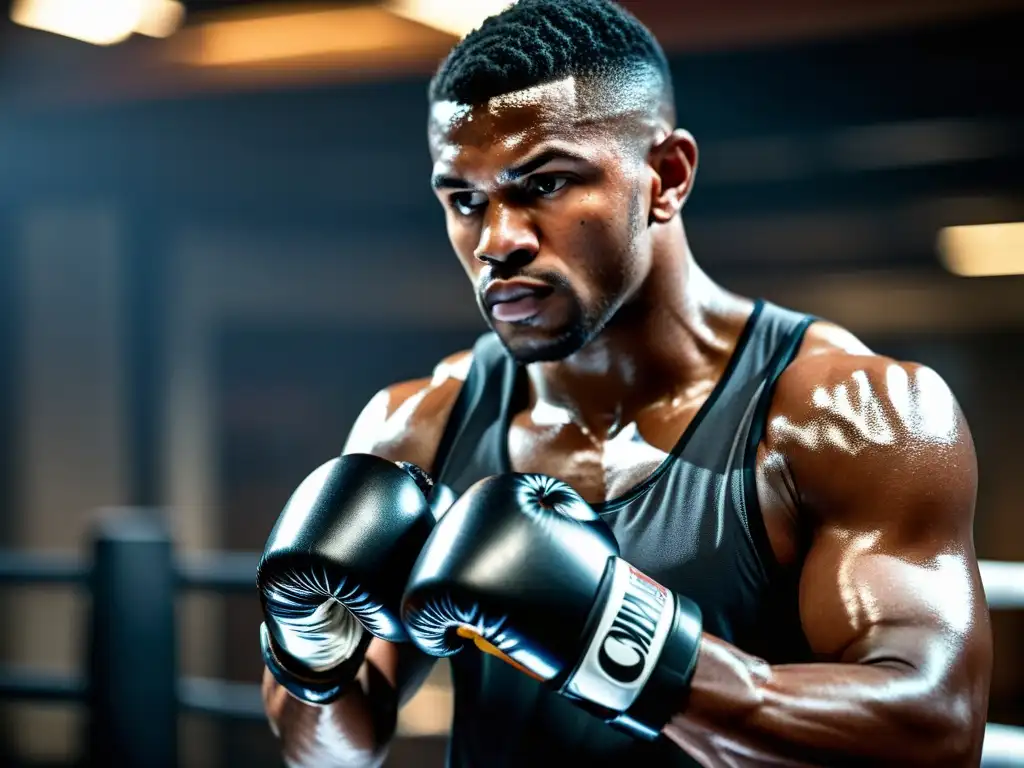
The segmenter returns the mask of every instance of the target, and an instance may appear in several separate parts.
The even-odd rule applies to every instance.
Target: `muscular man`
[[[664,729],[652,740],[629,736],[504,660],[469,646],[451,657],[455,702],[449,759],[451,768],[538,765],[577,759],[584,765],[805,765],[970,765],[978,762],[986,716],[991,657],[990,625],[972,540],[977,471],[970,431],[952,393],[934,370],[881,356],[836,325],[729,292],[702,272],[690,251],[680,213],[697,180],[698,143],[677,124],[672,85],[663,53],[647,29],[606,0],[521,0],[458,44],[431,81],[428,137],[435,192],[445,213],[449,237],[490,329],[471,349],[443,361],[431,378],[395,385],[372,398],[344,449],[417,465],[461,495],[489,476],[536,472],[565,483],[609,527],[621,558],[699,608],[702,621],[694,669]],[[409,645],[373,639],[351,692],[323,706],[294,698],[268,674],[265,687],[267,713],[290,765],[374,765],[383,759],[398,711],[431,661]],[[530,542],[510,530],[500,565],[521,560]],[[546,560],[554,591],[568,569]],[[559,616],[549,616],[546,632],[557,633]]]

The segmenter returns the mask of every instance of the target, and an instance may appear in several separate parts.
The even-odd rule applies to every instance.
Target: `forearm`
[[[386,644],[374,642],[350,692],[327,706],[310,705],[293,697],[267,673],[264,679],[264,701],[270,725],[280,740],[285,761],[291,768],[306,766],[332,766],[358,768],[378,766],[383,762],[396,728],[398,711],[417,691],[429,673],[434,661],[409,646],[387,648]]]
[[[705,634],[687,702],[664,730],[666,735],[707,765],[755,766],[772,765],[967,765],[972,751],[966,714],[922,675],[909,667],[878,664],[815,664],[771,666]]]
[[[397,719],[397,694],[371,663],[365,662],[350,692],[328,705],[318,706],[301,701],[290,694],[268,674],[265,675],[263,690],[266,712],[272,729],[280,741],[284,761],[291,768],[311,767],[366,768],[378,766],[383,762]]]

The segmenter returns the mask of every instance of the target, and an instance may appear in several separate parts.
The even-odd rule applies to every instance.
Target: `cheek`
[[[478,237],[474,228],[459,220],[449,213],[447,217],[447,230],[449,241],[453,249],[466,273],[472,276],[477,272],[482,265],[474,254],[478,241]]]
[[[607,295],[617,293],[627,289],[632,282],[638,263],[633,233],[637,227],[630,221],[631,211],[630,201],[590,195],[580,200],[572,218],[571,236],[572,241],[567,250],[573,257],[573,270],[580,274],[593,292]]]

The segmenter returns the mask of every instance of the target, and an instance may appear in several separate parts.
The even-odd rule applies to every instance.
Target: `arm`
[[[799,603],[803,628],[819,663],[771,666],[715,638],[704,635],[688,702],[664,732],[707,765],[977,765],[984,733],[991,662],[991,630],[974,550],[972,529],[977,477],[974,449],[965,419],[944,382],[931,370],[878,357],[837,353],[800,357],[779,380],[759,458],[759,469],[774,465],[778,481],[770,492],[809,530],[810,544],[802,566]]]
[[[284,758],[288,766],[379,766],[383,761],[396,727],[398,709],[413,696],[429,672],[434,660],[420,653],[412,644],[396,645],[376,638],[372,639],[352,691],[331,704],[317,707],[292,697],[265,669],[262,688],[264,704],[271,728],[280,740]],[[404,382],[381,391],[367,404],[355,422],[342,453],[369,453],[394,461],[409,461],[431,472],[437,446],[469,365],[469,353],[458,353],[439,363],[432,378]]]

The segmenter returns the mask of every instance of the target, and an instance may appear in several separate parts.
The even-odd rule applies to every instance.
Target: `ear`
[[[698,150],[695,139],[690,133],[682,129],[676,129],[665,136],[653,146],[650,152],[650,165],[653,171],[650,219],[652,223],[666,223],[676,216],[684,205],[691,191],[697,170]]]

